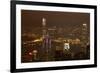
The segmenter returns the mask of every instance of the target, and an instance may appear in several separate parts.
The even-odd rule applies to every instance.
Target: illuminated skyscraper
[[[83,24],[82,27],[82,40],[84,45],[88,44],[87,43],[87,38],[88,40],[87,34],[88,36],[87,31],[87,24]]]
[[[51,39],[49,35],[48,30],[46,26],[46,19],[44,18],[42,18],[42,27],[43,27],[42,31],[43,35],[42,33],[43,39],[43,46],[44,52],[47,52],[43,54],[46,54],[46,58],[47,62],[50,58],[49,59],[51,45]]]
[[[43,33],[43,38],[46,36],[47,32],[46,23],[46,19],[44,18],[42,18],[42,28],[43,26],[42,33],[43,31],[42,35]]]
[[[88,33],[87,28],[87,24],[82,24],[82,38],[81,36],[82,45],[83,49],[82,50],[85,54],[86,52],[86,48],[88,40]]]

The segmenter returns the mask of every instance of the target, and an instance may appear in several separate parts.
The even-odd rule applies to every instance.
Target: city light
[[[83,26],[87,26],[88,25],[84,23]]]
[[[34,19],[31,21],[30,19],[31,23],[26,26],[22,26],[24,32],[22,32],[22,37],[21,35],[22,42],[22,46],[21,44],[22,50],[22,62],[37,62],[54,61],[72,60],[77,60],[88,59],[90,58],[89,53],[90,50],[89,45],[91,44],[87,44],[89,41],[90,36],[89,35],[89,20],[88,22],[86,21],[90,19],[84,19],[90,17],[89,16],[88,14],[84,15],[84,18],[80,16],[84,14],[80,14],[79,13],[79,18],[77,17],[71,16],[75,19],[71,20],[73,19],[69,16],[71,14],[69,13],[68,13],[69,15],[67,15],[63,13],[60,14],[64,14],[63,17],[59,15],[61,17],[55,16],[54,18],[54,14],[51,14],[47,16],[45,15],[38,16],[37,14],[37,20],[34,17],[35,15],[33,17]],[[82,22],[77,20],[78,19],[82,18]],[[27,23],[28,21],[27,22],[23,19],[26,23],[22,22],[24,23],[23,25]],[[75,13],[75,15],[78,15],[78,13]],[[29,27],[28,27],[30,24],[32,25]],[[33,21],[33,24],[32,22]]]

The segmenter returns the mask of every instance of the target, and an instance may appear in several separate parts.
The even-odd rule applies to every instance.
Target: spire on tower
[[[46,18],[42,18],[42,25],[45,26],[46,26]]]

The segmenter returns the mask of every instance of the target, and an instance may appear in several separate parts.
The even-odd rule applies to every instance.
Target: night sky
[[[49,11],[41,11],[27,10],[21,10],[21,24],[22,32],[32,32],[32,33],[36,31],[38,31],[36,30],[42,27],[42,18],[46,18],[46,26],[48,27],[52,27],[56,26],[58,29],[60,27],[65,28],[65,29],[70,31],[76,28],[82,27],[82,24],[85,23],[88,25],[88,32],[90,28],[89,25],[90,27],[90,14],[88,13],[83,13],[69,12],[57,12],[51,11],[53,12]]]

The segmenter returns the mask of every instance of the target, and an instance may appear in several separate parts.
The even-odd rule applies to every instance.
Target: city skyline
[[[22,33],[25,32],[30,32],[34,33],[36,31],[38,30],[36,29],[41,30],[42,24],[42,18],[46,18],[46,27],[51,28],[57,26],[55,27],[60,28],[67,29],[66,33],[68,30],[68,32],[76,28],[81,28],[83,23],[87,24],[88,28],[88,33],[90,28],[89,25],[90,27],[90,17],[89,13],[82,13],[68,12],[56,12],[52,11],[54,12],[48,11],[38,11],[26,10],[22,10],[22,18],[21,16],[22,23],[21,21],[22,25],[21,24],[22,28]],[[34,28],[35,27],[37,28]]]
[[[90,15],[89,13],[85,13],[67,12],[63,12],[45,11],[38,11],[24,10],[20,10],[22,11],[21,14],[21,35],[22,55],[22,62],[34,62],[51,61],[69,60],[75,60],[88,59],[90,58],[89,53],[90,55],[90,46],[89,42],[90,36]]]

